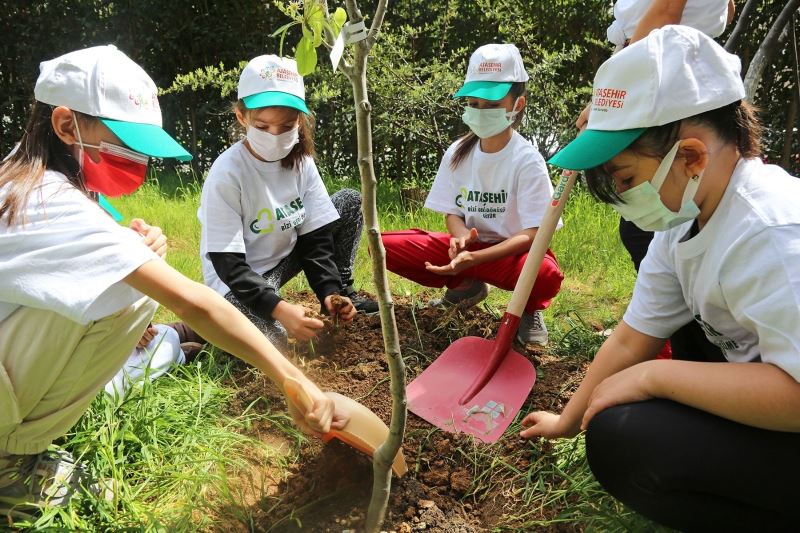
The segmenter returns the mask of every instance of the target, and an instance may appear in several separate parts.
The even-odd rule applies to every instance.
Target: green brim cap
[[[508,94],[513,82],[472,81],[464,84],[455,94],[452,98],[469,97],[475,97],[495,101],[503,98]]]
[[[192,159],[192,155],[166,132],[161,127],[151,124],[128,122],[102,118],[100,120],[128,147],[135,151],[152,157],[165,158],[173,158],[183,161],[188,161]]]
[[[635,141],[648,128],[636,128],[632,129],[614,131],[608,130],[596,130],[586,129],[571,142],[547,161],[552,165],[571,170],[583,170],[596,167],[605,163],[617,155]]]
[[[303,99],[295,95],[283,92],[273,91],[268,91],[247,96],[242,99],[244,104],[247,109],[253,109],[265,107],[278,106],[288,107],[296,109],[306,114],[310,113]]]

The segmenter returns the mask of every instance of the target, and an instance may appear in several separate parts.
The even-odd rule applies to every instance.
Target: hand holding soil
[[[274,309],[272,316],[284,326],[290,336],[302,341],[309,340],[315,337],[320,330],[324,327],[324,323],[319,319],[312,316],[312,311],[303,306],[290,303],[282,300]]]
[[[349,298],[341,296],[337,294],[333,294],[326,297],[324,301],[324,305],[331,317],[335,319],[340,319],[346,322],[351,321],[355,316],[357,311],[356,310]]]

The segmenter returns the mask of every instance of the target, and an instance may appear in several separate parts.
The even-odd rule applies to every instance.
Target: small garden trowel
[[[370,456],[374,455],[375,451],[387,438],[389,434],[389,428],[381,419],[364,405],[346,396],[333,392],[324,393],[335,402],[337,410],[347,413],[349,417],[347,424],[343,429],[332,429],[322,437],[325,443],[335,438]],[[285,392],[294,401],[308,410],[313,409],[313,402],[307,392],[299,381],[293,378],[287,378],[284,383]],[[399,477],[403,476],[408,470],[402,450],[400,449],[394,459],[392,466],[393,472]]]

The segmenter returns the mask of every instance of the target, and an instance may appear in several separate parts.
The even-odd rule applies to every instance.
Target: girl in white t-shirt
[[[800,316],[800,181],[759,159],[761,127],[744,97],[739,59],[697,30],[683,26],[666,26],[615,55],[600,67],[594,81],[592,111],[587,129],[549,162],[570,169],[585,169],[589,191],[639,227],[656,234],[643,261],[631,301],[622,321],[598,352],[579,387],[561,414],[534,412],[523,419],[523,437],[570,437],[585,429],[588,463],[600,483],[614,496],[651,519],[682,531],[787,531],[796,529],[800,468]],[[691,319],[697,322],[707,337],[724,355],[726,362],[654,359],[665,338]]]
[[[98,204],[98,193],[111,196],[132,193],[144,181],[149,157],[192,157],[162,129],[154,81],[137,65],[112,45],[81,50],[41,63],[32,113],[17,149],[0,166],[0,517],[29,510],[45,500],[55,506],[77,495],[78,486],[90,487],[84,469],[65,451],[51,448],[52,442],[66,433],[126,360],[149,323],[158,302],[170,309],[207,340],[257,367],[281,386],[289,376],[301,380],[314,399],[312,412],[286,399],[295,422],[307,432],[326,432],[333,424],[340,427],[344,420],[334,416],[334,403],[277,351],[243,315],[212,290],[181,275],[156,255],[163,243],[142,221],[130,229],[118,225]]]
[[[448,286],[442,301],[432,303],[475,305],[488,295],[488,283],[506,290],[513,290],[553,191],[543,158],[532,144],[515,130],[521,122],[526,102],[526,84],[528,76],[517,48],[511,44],[490,44],[478,48],[471,56],[465,83],[454,97],[467,99],[463,120],[472,131],[448,147],[424,206],[445,215],[448,234],[416,230],[385,232],[382,236],[389,270],[430,288]],[[563,278],[554,255],[548,249],[521,320],[517,336],[521,342],[546,344],[548,336],[541,312],[558,292]]]
[[[264,54],[250,61],[240,76],[235,114],[240,125],[246,128],[246,138],[236,143],[216,159],[204,183],[198,216],[202,225],[201,258],[205,282],[241,310],[273,343],[285,343],[287,334],[302,340],[312,338],[324,326],[321,320],[308,316],[308,308],[282,300],[279,289],[302,270],[326,313],[335,314],[345,320],[351,320],[357,311],[377,313],[377,302],[358,294],[353,288],[353,267],[363,224],[360,193],[350,189],[343,189],[329,197],[314,161],[313,132],[302,79],[293,60]],[[341,295],[342,307],[334,308],[335,295]]]

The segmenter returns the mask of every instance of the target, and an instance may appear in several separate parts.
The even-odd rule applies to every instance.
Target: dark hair
[[[456,150],[450,163],[451,170],[455,170],[463,160],[471,151],[480,139],[471,131],[470,131],[460,138]],[[508,93],[515,98],[527,95],[527,87],[526,82],[513,82]],[[521,124],[524,114],[524,107],[516,116],[512,127],[516,129]]]
[[[629,149],[640,155],[662,159],[679,139],[679,132],[683,123],[697,124],[709,127],[727,144],[734,144],[744,158],[761,156],[763,127],[757,116],[757,109],[743,99],[720,108],[664,125],[649,128],[630,145]],[[622,203],[614,182],[605,164],[585,170],[586,183],[591,194],[597,199],[606,203]]]
[[[6,193],[0,202],[0,222],[4,219],[9,226],[18,222],[32,192],[40,183],[46,169],[63,173],[71,184],[83,192],[87,193],[81,172],[79,163],[75,158],[70,147],[62,141],[55,133],[52,126],[52,117],[53,107],[36,101],[16,150],[4,161],[0,165],[0,188]],[[78,121],[88,124],[95,118],[78,112],[74,112]]]
[[[298,122],[298,133],[299,141],[285,157],[281,161],[281,166],[286,169],[298,169],[303,157],[308,156],[313,158],[317,156],[313,137],[314,129],[314,119],[312,115],[302,112],[298,110],[299,115]],[[234,104],[234,110],[238,110],[243,116],[247,117],[254,109],[247,109],[241,99]]]

